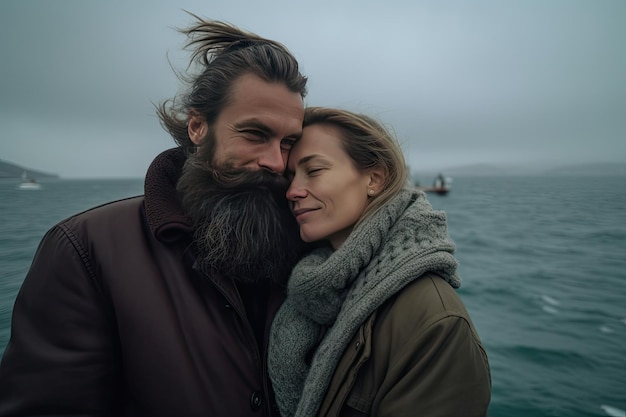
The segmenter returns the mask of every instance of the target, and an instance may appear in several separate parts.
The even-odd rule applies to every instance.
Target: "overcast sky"
[[[182,8],[208,18],[224,20],[285,44],[296,56],[309,80],[308,105],[335,106],[366,113],[393,127],[412,169],[438,170],[453,166],[484,163],[559,165],[584,162],[626,162],[626,0],[458,0],[353,0],[282,1],[274,0],[105,0],[0,0],[0,159],[69,177],[142,177],[155,154],[175,145],[155,117],[154,104],[173,96],[180,86],[167,59],[178,70],[186,68],[188,54],[180,51],[186,39],[174,29],[193,22]]]

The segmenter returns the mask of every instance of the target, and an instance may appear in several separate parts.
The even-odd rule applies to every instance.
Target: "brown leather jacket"
[[[318,416],[375,416],[486,417],[491,393],[491,378],[487,356],[463,303],[452,287],[436,274],[427,274],[412,282],[371,316],[360,328],[340,360],[319,411]]]
[[[18,415],[145,416],[277,416],[266,368],[267,336],[260,347],[250,322],[239,290],[232,281],[218,276],[205,276],[193,268],[193,257],[188,253],[191,222],[180,212],[173,188],[184,158],[177,151],[169,151],[155,160],[146,178],[146,195],[104,205],[74,216],[53,227],[42,240],[14,307],[11,338],[0,366],[0,416]],[[256,316],[268,332],[273,315],[283,299],[281,288],[273,288],[265,295],[259,294],[266,314]]]

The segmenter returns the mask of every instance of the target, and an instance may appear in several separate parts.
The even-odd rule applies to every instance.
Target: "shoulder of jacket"
[[[110,202],[94,207],[73,215],[61,221],[54,226],[47,232],[46,236],[59,238],[63,235],[75,244],[84,239],[89,239],[94,236],[111,235],[117,231],[121,233],[128,233],[131,229],[142,222],[137,221],[141,216],[141,210],[144,202],[143,195]]]
[[[126,214],[131,215],[135,214],[139,208],[143,205],[144,197],[141,195],[109,202],[96,206],[90,208],[84,211],[75,214],[61,221],[56,225],[66,225],[70,226],[80,224],[86,222],[97,222],[112,217],[122,216]]]
[[[406,321],[409,317],[411,322],[417,328],[425,328],[440,320],[447,318],[461,318],[469,321],[469,315],[462,300],[453,288],[441,277],[433,273],[427,273],[407,285],[379,309],[378,321],[395,320]]]

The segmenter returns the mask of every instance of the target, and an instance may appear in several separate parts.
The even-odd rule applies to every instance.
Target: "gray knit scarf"
[[[289,278],[287,298],[275,317],[271,330],[269,352],[269,371],[282,417],[311,417],[316,415],[338,362],[353,336],[363,322],[388,299],[409,283],[427,272],[436,272],[457,289],[461,282],[456,273],[457,263],[453,256],[455,246],[448,236],[445,212],[433,210],[422,191],[405,189],[353,231],[341,247],[334,252],[329,248],[316,249],[297,264]],[[314,351],[313,359],[306,358]]]

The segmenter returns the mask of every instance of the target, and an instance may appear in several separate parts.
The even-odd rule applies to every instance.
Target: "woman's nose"
[[[302,198],[306,196],[306,192],[304,188],[299,183],[298,179],[295,176],[291,181],[286,193],[286,198],[291,201],[295,201],[299,198]]]

